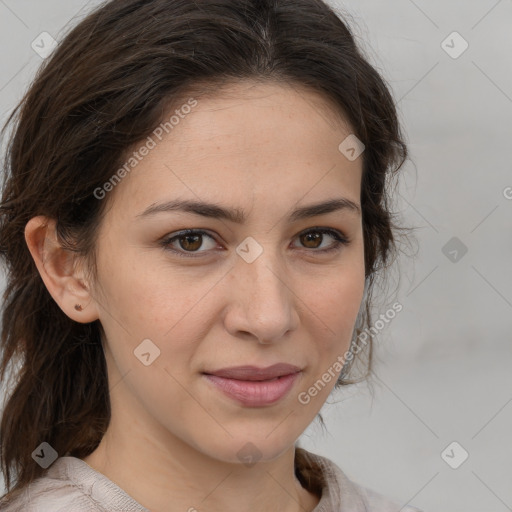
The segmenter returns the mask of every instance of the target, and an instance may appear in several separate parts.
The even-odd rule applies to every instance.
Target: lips
[[[220,369],[210,373],[204,373],[204,378],[217,389],[230,398],[243,406],[252,407],[257,407],[271,405],[285,397],[290,391],[301,374],[301,369],[296,366],[284,363],[280,363],[266,368],[260,368],[253,366],[243,366]]]
[[[247,381],[258,381],[269,380],[299,372],[301,370],[299,367],[285,363],[280,363],[264,368],[260,368],[253,366],[242,366],[226,368],[209,372],[205,372],[206,374],[231,379]]]

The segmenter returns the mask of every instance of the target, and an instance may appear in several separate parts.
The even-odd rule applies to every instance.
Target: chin
[[[231,437],[228,436],[217,443],[211,444],[207,447],[203,446],[201,451],[212,458],[226,463],[235,464],[241,464],[247,467],[251,467],[260,462],[270,461],[280,456],[289,449],[294,446],[296,439],[290,439],[285,441],[281,439],[270,439],[272,435],[266,438],[264,437],[268,434],[258,436],[238,434]]]

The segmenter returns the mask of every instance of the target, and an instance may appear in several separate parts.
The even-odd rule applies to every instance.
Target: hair
[[[25,242],[24,229],[31,217],[42,215],[55,220],[59,242],[87,262],[92,275],[96,275],[95,252],[97,232],[109,201],[97,199],[93,191],[109,180],[138,142],[149,136],[165,115],[191,93],[214,95],[221,86],[243,80],[275,82],[314,90],[338,109],[336,113],[349,123],[354,134],[364,143],[361,203],[363,215],[364,257],[367,292],[354,334],[371,325],[372,290],[376,277],[388,269],[397,253],[398,228],[390,208],[390,182],[409,155],[403,140],[395,104],[385,82],[357,46],[353,34],[337,12],[321,0],[111,0],[96,8],[65,36],[38,71],[28,91],[10,115],[1,134],[12,124],[3,164],[4,178],[0,212],[0,253],[7,270],[1,333],[0,381],[5,379],[9,364],[19,363],[0,423],[0,454],[2,471],[8,491],[3,497],[12,498],[45,471],[30,456],[39,443],[47,441],[58,453],[83,458],[96,449],[109,424],[111,414],[104,348],[104,333],[99,320],[84,324],[73,321],[59,308],[44,285]],[[335,387],[360,381],[345,379],[354,362],[366,354],[364,379],[371,374],[372,335],[364,351],[345,366]],[[11,482],[11,469],[16,473],[15,486]],[[303,472],[302,481],[315,482]],[[298,450],[297,458],[305,461],[305,455]]]

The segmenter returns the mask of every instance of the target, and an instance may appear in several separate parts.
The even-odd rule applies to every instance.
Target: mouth
[[[219,377],[249,381],[259,381],[270,380],[299,372],[301,369],[297,366],[286,363],[280,363],[267,367],[258,367],[249,365],[223,368],[218,370],[204,372],[205,374],[214,375]]]
[[[252,407],[271,405],[283,399],[289,392],[301,375],[302,371],[299,367],[284,363],[280,363],[266,368],[260,368],[252,366],[243,366],[227,368],[210,372],[204,372],[203,375],[214,387],[225,395],[242,405]]]

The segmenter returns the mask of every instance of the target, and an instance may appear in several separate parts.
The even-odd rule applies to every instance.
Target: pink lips
[[[283,362],[266,368],[259,368],[252,366],[242,366],[222,369],[203,374],[207,379],[228,396],[234,399],[243,405],[256,407],[273,404],[285,396],[290,390],[300,375],[301,369],[295,366]]]

